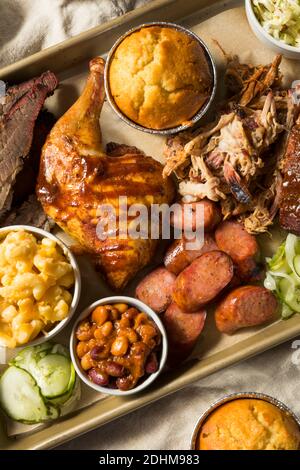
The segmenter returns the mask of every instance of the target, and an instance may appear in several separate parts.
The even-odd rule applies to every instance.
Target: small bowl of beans
[[[73,328],[70,343],[71,357],[76,371],[81,379],[89,386],[97,391],[108,394],[121,396],[134,394],[144,389],[154,381],[160,373],[165,365],[167,356],[167,336],[163,325],[158,315],[142,302],[133,298],[121,296],[115,296],[102,299],[93,303],[82,312]]]

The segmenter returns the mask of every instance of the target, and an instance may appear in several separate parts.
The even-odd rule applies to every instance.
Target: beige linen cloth
[[[63,445],[58,449],[97,449],[101,450],[124,449],[147,449],[152,450],[165,449],[188,449],[192,430],[200,414],[212,403],[226,394],[243,391],[254,391],[266,393],[278,398],[292,408],[294,412],[300,416],[300,355],[297,350],[292,348],[293,340],[257,357],[217,373],[157,402]],[[117,1],[99,0],[0,0],[0,67],[52,45],[78,33],[151,1],[152,0],[123,0]]]

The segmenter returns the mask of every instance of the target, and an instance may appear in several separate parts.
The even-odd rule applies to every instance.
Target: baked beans
[[[161,342],[161,335],[154,321],[145,313],[124,303],[120,303],[112,305],[102,305],[95,308],[87,319],[82,320],[76,331],[76,337],[78,341],[76,348],[76,352],[81,364],[82,369],[87,372],[90,380],[98,385],[113,388],[117,388],[124,391],[134,388],[142,377],[156,372],[159,366],[158,355]]]

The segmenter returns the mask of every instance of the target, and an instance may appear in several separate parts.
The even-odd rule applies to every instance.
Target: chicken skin
[[[81,245],[84,252],[91,254],[94,262],[100,268],[111,287],[118,290],[124,288],[137,272],[150,262],[153,257],[158,241],[149,237],[134,239],[122,231],[121,217],[127,209],[119,208],[119,197],[127,197],[127,208],[133,204],[144,205],[148,208],[148,234],[150,234],[150,204],[170,204],[174,198],[175,192],[173,181],[162,179],[162,165],[150,157],[146,156],[136,148],[117,144],[109,145],[106,154],[103,148],[99,119],[105,95],[104,86],[104,60],[98,56],[90,62],[90,72],[83,93],[75,103],[58,121],[51,131],[43,148],[41,158],[37,189],[37,194],[45,212],[67,233]],[[108,205],[115,209],[116,231],[112,234],[108,229],[107,236],[99,235],[99,222],[102,228],[106,213],[102,209]],[[128,216],[128,225],[134,220]]]

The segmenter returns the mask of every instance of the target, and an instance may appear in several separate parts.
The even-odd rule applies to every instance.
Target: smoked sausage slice
[[[250,280],[252,281],[259,280],[259,276],[260,268],[255,259],[258,255],[259,251],[259,247],[255,237],[247,232],[241,224],[233,221],[223,221],[217,228],[215,232],[215,238],[218,248],[228,254],[236,265],[238,274],[244,281]]]
[[[278,305],[276,298],[268,289],[260,286],[249,286],[239,287],[230,292],[219,304],[215,312],[215,317],[216,325],[219,331],[225,333],[230,334],[241,328],[260,325],[274,319]]]
[[[205,199],[198,202],[186,203],[182,202],[177,205],[177,210],[175,210],[171,217],[171,225],[179,229],[183,229],[187,231],[194,231],[198,228],[203,227],[205,231],[209,231],[215,228],[215,227],[221,220],[221,213],[220,209],[217,204],[207,199]],[[203,210],[203,212],[199,211],[197,214],[197,207],[201,207]]]
[[[218,250],[205,253],[195,260],[185,269],[180,273],[176,280],[173,295],[173,299],[183,312],[196,312],[215,298],[226,286],[231,281],[234,272],[233,263],[230,257],[225,253]]]
[[[257,242],[254,236],[248,233],[242,225],[236,222],[230,221],[223,221],[217,228],[215,232],[215,239],[219,249],[227,253],[232,259],[236,264],[247,259],[255,257],[258,253],[259,250]]]
[[[187,245],[191,242],[183,238],[179,240],[175,240],[168,249],[165,255],[164,260],[164,264],[167,269],[171,272],[177,275],[184,269],[193,261],[204,253],[210,251],[217,250],[218,248],[212,236],[208,234],[205,234],[203,244],[200,249],[187,249]]]
[[[163,323],[166,329],[169,347],[168,364],[174,366],[188,357],[191,353],[204,327],[206,316],[206,310],[201,310],[194,313],[185,313],[178,307],[176,303],[171,303],[162,318]]]
[[[147,305],[151,308],[157,313],[160,313],[166,310],[172,300],[172,295],[175,283],[176,276],[163,267],[159,267],[146,276],[138,285],[135,292],[136,297]]]

